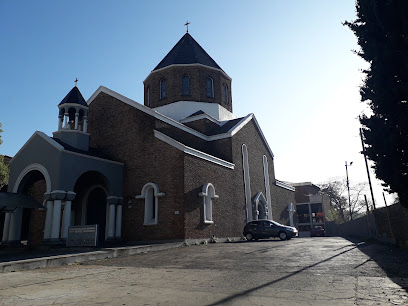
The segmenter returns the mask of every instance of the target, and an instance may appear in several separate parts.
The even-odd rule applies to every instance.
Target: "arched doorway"
[[[10,232],[8,241],[16,241],[20,240],[23,244],[39,245],[42,240],[42,230],[38,230],[38,228],[44,229],[45,217],[46,214],[45,210],[37,210],[25,208],[17,208],[14,213],[17,221],[15,225],[17,227]],[[13,191],[15,192],[29,195],[34,198],[37,202],[42,203],[44,202],[44,195],[47,191],[47,181],[42,172],[38,170],[31,170],[23,175],[21,179],[17,181]]]
[[[84,217],[84,225],[91,225],[98,224],[99,229],[98,238],[98,245],[102,245],[106,237],[107,209],[106,201],[107,197],[106,191],[100,186],[96,186],[89,190],[84,200],[83,210],[85,210]]]
[[[98,244],[102,246],[107,237],[107,206],[108,184],[108,180],[100,173],[95,171],[91,171],[83,174],[79,177],[74,187],[74,191],[77,195],[72,205],[71,225],[89,225],[98,224],[99,229],[98,236]]]
[[[258,208],[259,216],[258,214],[259,219],[267,219],[265,207],[265,203],[261,202],[258,204]]]

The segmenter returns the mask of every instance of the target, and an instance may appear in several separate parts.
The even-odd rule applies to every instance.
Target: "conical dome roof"
[[[66,104],[68,103],[73,104],[77,104],[88,107],[88,106],[85,100],[77,87],[76,86],[72,88],[72,89],[59,104],[60,105]]]
[[[194,39],[189,33],[186,33],[177,43],[172,49],[164,58],[155,68],[154,70],[157,70],[161,68],[175,64],[200,64],[222,70],[220,67],[207,53]]]

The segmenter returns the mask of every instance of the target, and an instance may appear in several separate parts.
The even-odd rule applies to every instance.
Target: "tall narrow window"
[[[227,104],[229,104],[229,95],[228,86],[226,85],[224,85],[224,90],[225,100],[225,104],[229,105]]]
[[[160,99],[162,99],[166,98],[166,81],[167,80],[163,79],[161,80],[160,81]]]
[[[213,199],[217,199],[218,195],[215,194],[215,190],[214,186],[210,183],[208,183],[203,186],[202,191],[202,192],[198,195],[203,197],[203,219],[204,223],[209,224],[215,223],[213,222],[212,213]]]
[[[190,77],[188,76],[183,76],[182,79],[182,95],[185,96],[189,96],[190,94]]]
[[[207,97],[211,97],[212,98],[214,97],[213,80],[212,78],[208,77],[206,80],[206,91]]]
[[[148,86],[146,92],[146,105],[149,106],[150,106],[150,86]]]
[[[159,197],[165,196],[165,193],[159,191],[159,187],[154,183],[146,183],[142,189],[141,194],[136,196],[136,199],[144,199],[145,203],[144,225],[153,225],[158,224],[158,213]]]

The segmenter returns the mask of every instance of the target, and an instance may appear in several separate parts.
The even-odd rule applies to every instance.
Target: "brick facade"
[[[190,101],[201,102],[218,103],[231,112],[232,112],[231,83],[231,79],[226,76],[221,70],[203,66],[204,65],[174,65],[154,71],[148,76],[144,82],[144,105],[154,108],[179,101]],[[186,96],[182,96],[182,77],[186,75],[190,77],[190,95]],[[214,97],[207,97],[206,88],[206,80],[209,76],[213,79]],[[166,98],[160,99],[160,80],[166,79]],[[228,85],[228,105],[226,101],[224,90],[224,85]],[[150,103],[147,102],[149,97]],[[149,87],[149,95],[147,93]]]

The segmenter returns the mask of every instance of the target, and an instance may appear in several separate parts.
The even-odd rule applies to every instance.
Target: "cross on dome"
[[[187,27],[186,31],[188,34],[188,25],[191,23],[188,21],[186,21],[185,26]]]

